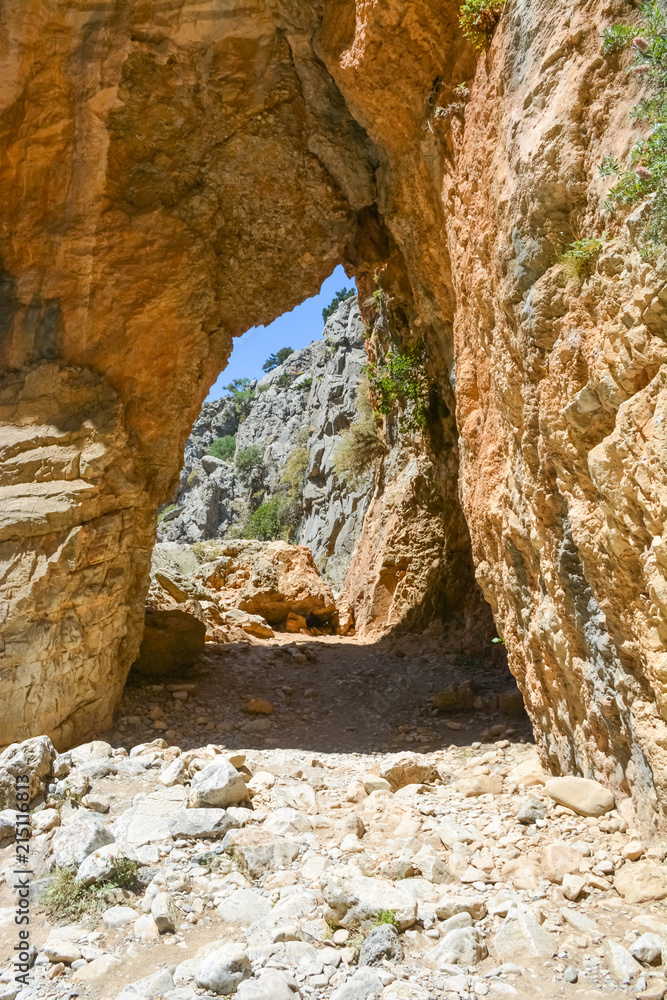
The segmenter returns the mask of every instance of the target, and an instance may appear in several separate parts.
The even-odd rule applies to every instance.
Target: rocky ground
[[[662,963],[667,932],[665,846],[641,840],[600,785],[580,779],[551,779],[542,772],[523,719],[499,713],[511,710],[506,673],[484,670],[485,685],[470,686],[472,663],[450,656],[449,688],[442,690],[442,637],[434,634],[365,645],[336,637],[286,637],[211,650],[186,683],[129,686],[113,734],[58,756],[44,737],[11,747],[0,756],[0,969],[0,1000],[83,997],[93,1000],[182,1000],[233,994],[241,1000],[473,1000],[477,997],[662,997],[667,989]],[[16,941],[12,794],[14,773],[31,773],[33,898],[30,931],[35,950],[31,986],[18,988],[10,968]],[[57,885],[61,903],[81,899],[84,913],[57,916],[44,893]]]

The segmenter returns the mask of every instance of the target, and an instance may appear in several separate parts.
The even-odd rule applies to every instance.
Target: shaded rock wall
[[[633,15],[631,4],[509,0],[488,54],[477,58],[457,32],[459,4],[401,0],[250,3],[153,2],[91,11],[42,0],[7,0],[2,10],[1,215],[3,363],[11,372],[2,392],[17,393],[32,371],[51,364],[64,379],[73,366],[104,383],[98,398],[126,438],[109,470],[93,482],[101,511],[121,511],[135,551],[151,542],[153,510],[175,481],[186,436],[208,387],[228,356],[231,338],[309,295],[339,260],[355,273],[364,299],[381,271],[402,345],[423,339],[446,408],[426,448],[451,518],[440,556],[450,581],[468,543],[455,514],[450,473],[461,463],[460,491],[480,582],[491,603],[550,768],[600,776],[622,797],[630,792],[644,822],[663,823],[665,764],[664,420],[664,272],[639,257],[632,224],[604,217],[597,168],[602,153],[624,154],[636,130],[626,117],[641,83],[626,76],[622,57],[600,55],[600,30],[612,20]],[[131,560],[112,570],[118,596],[108,608],[120,678],[138,645],[139,630],[119,623],[140,600],[147,569]],[[569,282],[553,260],[573,238],[607,228],[607,243],[583,282]],[[47,526],[22,505],[6,530],[12,567],[31,550],[48,549]],[[101,662],[71,638],[54,642],[50,668],[56,674],[77,657],[94,679]],[[18,483],[61,481],[50,437],[33,471],[20,470]],[[434,110],[451,102],[455,84],[468,81],[473,92],[465,110],[435,123]],[[2,673],[4,706],[23,675],[41,661],[31,654]],[[61,613],[58,567],[45,557],[44,574],[54,621]],[[45,705],[20,724],[10,721],[10,739],[52,725]],[[78,500],[64,491],[65,533],[90,524]],[[46,424],[55,428],[66,391],[56,388]],[[38,581],[25,574],[27,607],[37,608]],[[94,561],[84,555],[72,572],[83,581]],[[20,427],[38,423],[39,404],[32,401]],[[125,461],[126,494],[111,473]]]

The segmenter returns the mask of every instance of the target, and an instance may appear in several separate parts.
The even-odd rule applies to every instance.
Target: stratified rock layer
[[[107,711],[138,648],[155,506],[168,496],[194,416],[230,350],[232,336],[275,316],[312,292],[339,261],[356,273],[363,301],[380,273],[399,341],[406,347],[423,340],[440,391],[426,448],[442,503],[441,585],[452,588],[468,544],[454,495],[460,449],[460,490],[478,574],[504,638],[549,767],[603,779],[621,803],[630,793],[643,821],[663,823],[667,775],[664,499],[665,289],[667,274],[638,255],[636,214],[627,224],[603,214],[605,187],[597,171],[602,154],[624,155],[637,129],[626,113],[641,94],[642,79],[625,74],[625,56],[602,57],[599,32],[628,13],[626,5],[508,0],[490,49],[479,59],[459,36],[459,3],[434,4],[421,0],[284,0],[271,5],[168,2],[90,9],[42,0],[7,0],[2,11],[1,218],[3,409],[14,442],[4,454],[2,505],[9,621],[0,691],[3,741],[46,729],[62,740],[76,738]],[[606,243],[581,280],[569,279],[554,259],[573,239],[607,230]],[[472,90],[465,110],[452,91],[466,80]],[[70,386],[81,378],[90,386],[84,401]],[[419,520],[419,508],[408,503],[400,517]]]

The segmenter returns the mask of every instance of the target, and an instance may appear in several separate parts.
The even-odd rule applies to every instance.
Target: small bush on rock
[[[634,53],[634,64],[630,71],[635,75],[646,76],[657,84],[653,95],[644,99],[630,111],[630,117],[650,127],[648,136],[639,140],[632,149],[625,164],[621,165],[614,157],[604,156],[600,164],[600,172],[603,177],[616,176],[617,182],[609,191],[605,206],[609,212],[621,205],[632,205],[654,195],[643,226],[644,252],[657,252],[667,241],[667,20],[658,2],[648,2],[641,5],[644,27],[639,33],[634,27],[616,25],[606,29],[603,35],[603,50],[606,54],[615,53],[632,44]]]
[[[235,412],[238,417],[240,422],[243,422],[249,413],[256,395],[254,390],[248,388],[251,380],[247,378],[234,379],[223,389],[230,394],[232,399]]]
[[[557,257],[557,263],[563,265],[570,276],[580,280],[589,265],[601,250],[603,243],[599,238],[584,238],[573,242],[567,249]]]
[[[243,449],[236,455],[235,464],[236,468],[240,475],[247,478],[251,476],[253,472],[259,470],[263,464],[263,451],[258,445],[252,445]]]
[[[464,35],[477,49],[485,49],[489,42],[502,13],[504,5],[504,0],[465,0],[460,10],[460,24]]]
[[[284,529],[282,515],[283,497],[275,496],[270,500],[263,503],[250,515],[248,523],[244,533],[245,537],[267,541],[280,538]]]
[[[291,347],[283,347],[275,353],[270,355],[263,365],[262,370],[267,373],[272,371],[276,368],[283,364],[294,351]]]
[[[230,462],[234,457],[236,449],[236,439],[235,435],[227,435],[213,441],[206,453],[225,462]]]
[[[369,382],[371,390],[377,401],[377,410],[380,414],[387,415],[391,414],[397,406],[406,410],[401,420],[401,429],[407,431],[424,430],[428,417],[430,390],[430,382],[425,368],[426,358],[426,351],[422,346],[405,353],[390,350],[384,361],[375,366],[366,365],[364,370]]]
[[[347,430],[342,432],[340,441],[334,451],[334,466],[337,476],[354,486],[372,469],[376,467],[387,449],[385,444],[381,438],[368,399],[368,381],[363,379],[357,391],[358,417]]]

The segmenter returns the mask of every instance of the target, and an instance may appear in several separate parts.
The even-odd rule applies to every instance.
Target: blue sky
[[[343,288],[354,287],[354,281],[348,279],[342,266],[338,266],[323,284],[319,294],[305,301],[290,312],[282,315],[269,325],[252,328],[236,340],[228,365],[211,389],[208,399],[213,401],[223,395],[223,387],[235,379],[244,377],[259,378],[263,377],[262,365],[268,357],[282,347],[291,347],[296,350],[302,348],[321,336],[323,329],[322,310],[330,303],[336,292]]]

